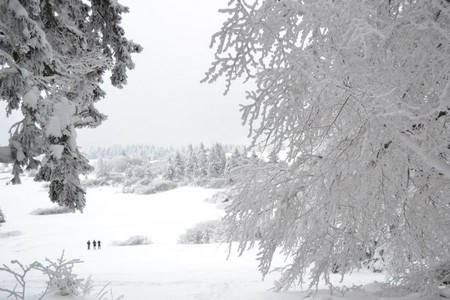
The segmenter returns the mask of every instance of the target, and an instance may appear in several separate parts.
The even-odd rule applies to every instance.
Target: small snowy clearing
[[[29,213],[37,209],[52,207],[43,184],[34,182],[28,177],[23,177],[23,184],[18,186],[6,185],[8,175],[0,173],[0,206],[7,220],[0,228],[0,265],[5,264],[11,266],[10,261],[16,259],[26,264],[37,260],[43,262],[46,257],[54,261],[65,249],[65,257],[69,259],[78,258],[85,262],[75,266],[74,272],[82,278],[92,275],[97,293],[106,283],[111,282],[107,289],[111,288],[115,298],[122,295],[131,300],[161,300],[165,299],[194,300],[234,299],[251,300],[267,299],[276,300],[313,299],[367,299],[401,299],[410,300],[419,299],[418,294],[401,298],[383,295],[383,290],[382,275],[365,271],[352,275],[343,282],[346,286],[361,285],[362,289],[341,295],[330,295],[327,290],[313,291],[303,291],[299,288],[286,292],[276,293],[270,290],[278,278],[278,273],[269,274],[263,282],[257,269],[256,250],[251,250],[239,258],[234,251],[227,260],[228,245],[211,244],[205,245],[187,245],[177,244],[179,237],[189,228],[201,222],[220,218],[224,211],[216,204],[205,201],[218,191],[196,187],[185,187],[152,195],[123,194],[116,188],[107,187],[88,189],[88,203],[83,214],[35,215]],[[36,272],[29,275],[27,299],[39,299],[35,296],[45,288],[45,278]],[[124,241],[134,236],[148,237],[152,244],[132,246],[114,246],[114,241]],[[11,275],[0,271],[0,287],[12,288],[15,284]],[[102,240],[102,250],[87,250],[87,240]],[[93,297],[87,298],[60,297],[48,296],[43,299],[96,299],[94,290]],[[273,265],[283,265],[283,258],[279,256]],[[7,296],[0,292],[0,300]]]

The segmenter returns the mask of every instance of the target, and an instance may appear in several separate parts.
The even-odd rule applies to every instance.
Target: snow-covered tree
[[[217,47],[216,58],[204,81],[212,82],[222,75],[227,79],[227,92],[232,81],[240,77],[255,79],[255,87],[247,96],[251,103],[243,106],[243,120],[250,126],[254,146],[264,142],[276,155],[285,147],[289,164],[284,167],[273,163],[263,167],[253,166],[243,176],[247,179],[239,188],[241,192],[229,209],[227,218],[233,232],[242,234],[240,246],[241,251],[256,243],[254,236],[260,236],[260,270],[265,274],[269,271],[273,255],[278,248],[293,259],[284,269],[280,289],[308,279],[313,286],[322,278],[330,285],[329,274],[337,264],[342,275],[360,266],[368,250],[377,245],[384,247],[388,273],[398,279],[450,259],[450,139],[450,2],[442,0],[362,0],[335,1],[325,0],[268,0],[256,1],[230,0],[228,8],[221,11],[229,15],[220,32],[213,36],[212,45]]]
[[[230,173],[229,172],[242,164],[242,157],[240,152],[238,148],[235,148],[231,156],[228,158],[227,163],[226,173]]]
[[[97,177],[104,177],[108,175],[110,173],[111,169],[109,165],[103,160],[105,159],[100,158],[97,163],[96,172]]]
[[[11,127],[9,145],[0,147],[0,161],[14,163],[12,183],[20,183],[19,175],[23,168],[37,168],[39,163],[35,158],[41,154],[45,154],[35,180],[50,182],[50,199],[56,203],[75,209],[82,210],[85,205],[85,193],[80,184],[78,175],[91,169],[87,161],[79,152],[76,142],[76,129],[86,127],[97,127],[106,117],[95,108],[95,103],[105,97],[105,92],[100,88],[105,72],[111,70],[111,84],[121,89],[127,80],[126,70],[135,68],[130,54],[143,50],[140,46],[125,38],[123,29],[120,24],[122,14],[128,12],[128,8],[121,5],[115,0],[73,0],[69,1],[43,0],[2,0],[0,4],[0,100],[6,102],[6,114],[11,114],[13,110],[21,110],[23,119]]]
[[[216,143],[211,149],[209,157],[208,166],[208,173],[211,177],[216,178],[222,177],[224,175],[226,163],[226,155],[222,145],[218,143]]]
[[[201,143],[198,152],[198,166],[195,172],[196,177],[206,177],[208,174],[208,155],[203,143]]]
[[[168,180],[175,180],[176,176],[176,172],[174,166],[174,165],[170,157],[167,163],[163,177]]]
[[[0,207],[0,224],[5,222],[5,218],[3,213]]]
[[[174,160],[173,165],[175,173],[175,175],[177,178],[181,178],[185,176],[186,167],[186,163],[184,158],[179,151],[177,151]]]
[[[188,157],[186,165],[186,176],[191,177],[195,176],[195,171],[198,167],[198,158],[196,153],[192,145],[189,145],[188,148]]]

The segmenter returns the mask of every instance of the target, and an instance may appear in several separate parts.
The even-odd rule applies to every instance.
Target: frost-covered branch
[[[260,248],[260,268],[264,275],[270,270],[273,254],[280,248],[293,262],[284,268],[279,287],[284,288],[310,278],[310,284],[317,285],[321,278],[331,285],[329,274],[337,268],[342,275],[362,266],[368,252],[373,253],[380,244],[384,246],[386,270],[400,283],[402,277],[450,257],[450,233],[442,229],[450,227],[450,99],[448,95],[450,87],[450,3],[443,1],[381,1],[289,1],[253,1],[244,5],[242,1],[234,0],[222,12],[230,16],[221,29],[211,40],[217,56],[203,81],[213,82],[222,76],[228,80],[226,90],[231,82],[242,75],[253,79],[255,88],[247,92],[247,99],[252,103],[242,106],[242,120],[249,126],[254,146],[262,144],[274,155],[286,157],[287,166],[281,173],[275,165],[270,168],[252,168],[241,174],[242,182],[238,187],[239,194],[229,209],[227,219],[234,238],[240,240],[240,251],[257,244]]]
[[[20,273],[11,269],[11,268],[4,264],[3,263],[3,267],[0,267],[0,272],[3,271],[13,275],[16,280],[17,284],[16,285],[12,290],[10,289],[0,288],[0,291],[5,292],[9,294],[7,298],[14,296],[16,300],[20,299],[25,300],[26,284],[25,278],[28,272],[32,270],[32,266],[25,266],[16,260],[14,260],[10,262],[19,266],[22,272]],[[18,292],[17,289],[18,285],[20,289]]]
[[[27,298],[25,297],[27,282],[27,274],[32,271],[37,271],[41,272],[48,277],[46,288],[40,295],[38,299],[44,299],[47,294],[54,291],[57,295],[65,296],[74,295],[80,295],[85,296],[90,294],[93,289],[93,282],[90,276],[86,279],[79,279],[76,274],[73,273],[73,267],[77,264],[82,263],[82,261],[78,259],[74,259],[68,260],[64,258],[64,252],[63,250],[61,257],[55,261],[46,258],[45,263],[41,263],[37,261],[28,266],[22,264],[16,260],[14,260],[10,263],[17,265],[21,271],[19,272],[12,269],[6,265],[0,268],[0,272],[6,272],[12,275],[16,279],[16,284],[13,289],[0,287],[0,293],[5,293],[9,295],[5,298],[13,297],[17,300],[23,300]],[[111,299],[114,299],[112,295],[112,291],[110,289]],[[98,296],[103,292],[103,288],[97,295]],[[116,299],[121,299],[124,297],[122,296]]]
[[[63,296],[72,295],[79,295],[79,289],[84,287],[84,280],[77,278],[77,275],[73,273],[73,267],[77,264],[84,262],[79,259],[66,260],[64,257],[64,251],[63,251],[60,258],[55,261],[52,261],[46,258],[46,265],[39,262],[35,262],[32,264],[32,268],[39,271],[48,276],[47,286],[45,290],[43,296],[48,290],[55,289]]]

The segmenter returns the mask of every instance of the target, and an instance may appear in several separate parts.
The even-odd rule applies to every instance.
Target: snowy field
[[[74,272],[84,279],[91,274],[98,290],[109,282],[115,298],[124,294],[124,299],[137,300],[190,299],[194,300],[234,299],[250,300],[269,299],[277,300],[312,299],[418,299],[417,294],[401,298],[382,296],[382,284],[374,282],[384,280],[382,275],[364,271],[347,278],[343,284],[348,286],[363,285],[359,291],[348,292],[345,296],[331,295],[325,290],[311,292],[294,289],[288,292],[276,293],[270,290],[278,277],[277,273],[270,274],[263,281],[257,270],[256,249],[238,258],[234,252],[227,261],[228,246],[216,244],[202,245],[185,245],[177,244],[178,237],[187,229],[200,222],[219,218],[224,213],[215,204],[204,201],[214,194],[216,190],[193,187],[185,187],[153,195],[140,195],[122,194],[118,189],[109,187],[88,189],[88,202],[84,213],[40,216],[30,214],[34,209],[52,207],[45,188],[28,177],[23,177],[23,184],[19,186],[6,185],[9,175],[0,173],[0,205],[7,222],[0,227],[0,264],[10,264],[11,259],[17,259],[23,263],[30,263],[37,260],[42,262],[47,257],[53,260],[59,257],[64,249],[67,258],[79,258],[85,262],[76,266]],[[122,241],[134,235],[143,235],[152,240],[153,244],[140,246],[112,246],[113,241]],[[38,299],[33,296],[41,292],[45,285],[44,278],[38,274],[31,273],[28,299]],[[0,287],[13,287],[14,281],[9,274],[0,271]],[[101,240],[103,249],[87,251],[87,240]],[[283,261],[280,256],[274,265],[282,265]],[[0,299],[6,299],[6,295],[0,292]],[[48,297],[44,299],[60,299]]]

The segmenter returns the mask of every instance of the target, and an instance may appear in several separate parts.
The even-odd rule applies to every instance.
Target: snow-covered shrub
[[[39,208],[34,210],[29,214],[34,215],[46,215],[63,214],[70,213],[74,212],[74,210],[70,208],[61,206],[54,206],[56,207],[44,208]]]
[[[47,285],[44,291],[38,296],[31,297],[34,299],[47,299],[47,295],[50,295],[52,300],[55,295],[57,300],[61,298],[58,296],[75,296],[69,298],[86,299],[85,296],[90,295],[93,291],[94,285],[90,275],[87,279],[79,279],[77,275],[73,273],[73,268],[76,264],[83,263],[80,259],[65,260],[63,251],[61,257],[54,262],[46,258],[45,263],[36,261],[29,265],[25,265],[16,260],[12,260],[11,264],[16,266],[12,268],[4,264],[0,267],[0,272],[4,272],[8,273],[15,279],[15,283],[10,288],[4,284],[0,287],[0,299],[13,299],[18,300],[31,299],[27,292],[27,276],[29,272],[38,271],[48,278]],[[110,299],[107,294],[109,293],[104,291],[109,284],[108,282],[96,295],[95,299],[114,300],[124,299],[123,295],[117,298],[113,297],[112,290],[110,289]],[[6,293],[8,295],[4,298],[2,293]]]
[[[52,292],[58,295],[64,296],[71,295],[79,295],[82,290],[86,290],[86,282],[91,284],[91,280],[86,281],[78,277],[77,275],[73,273],[73,267],[77,264],[82,263],[82,261],[78,259],[66,260],[64,257],[64,252],[63,250],[61,257],[54,262],[47,258],[45,265],[39,262],[34,262],[31,267],[41,272],[48,277],[47,287],[46,292]]]
[[[108,175],[101,178],[103,183],[102,185],[115,186],[116,186],[122,183],[123,181],[123,175],[119,173],[110,173],[112,174],[108,174]]]
[[[212,220],[210,221],[202,222],[189,229],[182,235],[180,237],[178,242],[181,244],[205,244],[221,242],[225,241],[225,233],[223,225],[221,220]]]
[[[22,235],[23,233],[20,231],[14,230],[16,231],[0,232],[0,239],[5,238],[13,237]]]
[[[144,236],[140,235],[136,235],[134,236],[133,236],[124,241],[116,241],[112,242],[112,245],[115,246],[130,246],[145,245],[152,244],[151,240]]]
[[[18,265],[14,269],[4,264],[0,267],[0,271],[6,272],[12,275],[16,279],[16,284],[13,289],[5,288],[1,288],[0,292],[4,292],[9,294],[6,298],[14,297],[16,300],[21,299],[25,299],[27,283],[26,278],[27,274],[32,271],[39,271],[48,277],[46,289],[44,290],[39,299],[43,299],[45,295],[49,294],[51,292],[61,296],[85,294],[80,293],[80,291],[88,291],[92,290],[92,280],[85,281],[77,278],[77,275],[73,274],[72,270],[74,265],[83,262],[78,259],[68,260],[64,259],[64,250],[61,256],[55,263],[46,258],[46,265],[36,261],[29,265],[24,265],[16,260],[10,261],[14,265]],[[87,283],[90,286],[86,286]]]
[[[108,185],[108,181],[104,178],[90,178],[82,181],[82,185],[84,188],[97,187],[102,186],[106,186]]]
[[[168,191],[174,189],[178,187],[177,183],[161,179],[157,179],[159,180],[155,180],[149,185],[149,189],[147,190],[147,194],[151,194],[161,192]]]
[[[150,184],[146,185],[138,185],[138,184],[123,188],[123,192],[126,193],[133,193],[143,195],[153,194],[161,192],[168,191],[174,189],[178,187],[178,183],[171,181],[163,179],[154,179]]]

